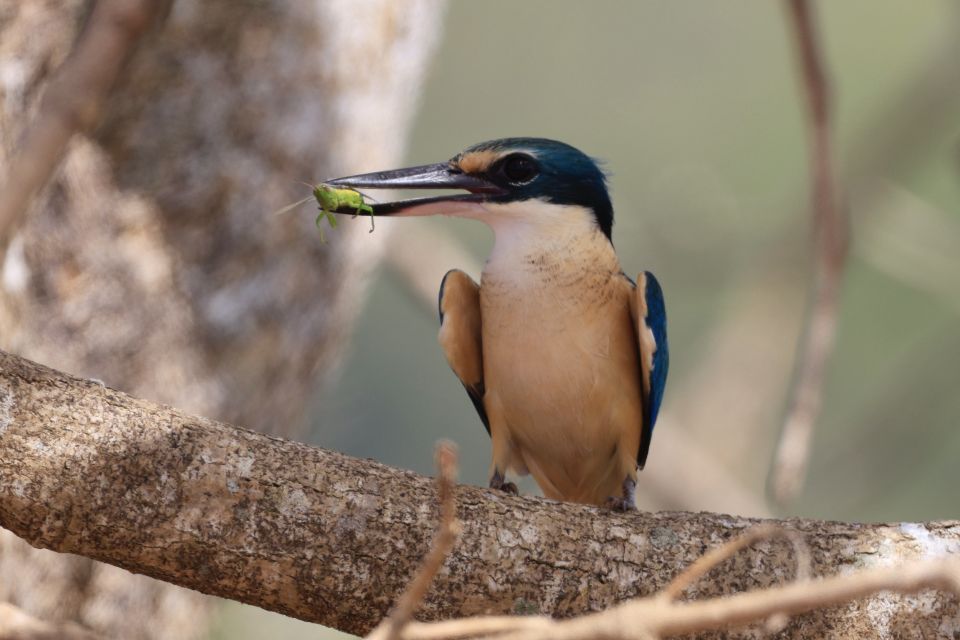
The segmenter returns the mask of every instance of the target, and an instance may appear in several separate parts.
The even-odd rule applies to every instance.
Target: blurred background
[[[638,491],[641,508],[702,510],[862,521],[958,518],[955,488],[960,480],[960,368],[960,42],[960,8],[946,0],[905,5],[894,0],[858,0],[818,4],[817,21],[835,98],[834,137],[840,187],[852,220],[853,243],[844,281],[836,350],[826,377],[823,413],[816,426],[806,486],[797,501],[780,507],[767,500],[766,482],[786,403],[812,275],[806,111],[789,24],[781,4],[755,0],[722,3],[656,1],[491,0],[448,3],[433,56],[424,54],[425,75],[406,146],[383,126],[336,142],[352,160],[320,162],[324,175],[275,175],[260,205],[265,212],[297,198],[295,181],[321,179],[348,167],[369,170],[446,160],[468,144],[508,135],[560,138],[605,161],[615,206],[614,241],[626,273],[653,270],[664,287],[670,320],[671,370],[663,411]],[[305,364],[297,372],[310,387],[305,407],[308,428],[297,436],[313,444],[432,475],[432,444],[441,437],[460,444],[463,482],[485,486],[490,451],[487,435],[437,343],[436,290],[445,270],[459,266],[476,277],[493,239],[483,225],[451,219],[377,220],[377,232],[366,234],[366,222],[346,220],[323,247],[313,235],[309,251],[336,254],[357,247],[350,267],[332,271],[346,281],[378,263],[340,341],[347,348],[317,375]],[[209,638],[327,638],[335,632],[229,602],[215,616]],[[301,231],[310,232],[313,210],[303,207]],[[364,131],[360,112],[352,131]],[[293,55],[284,64],[305,64]]]

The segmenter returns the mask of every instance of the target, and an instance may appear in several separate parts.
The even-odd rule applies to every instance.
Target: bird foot
[[[621,512],[636,511],[637,508],[633,501],[622,497],[609,496],[604,503],[604,507],[613,511]]]
[[[624,479],[622,486],[623,492],[623,497],[609,496],[603,506],[613,511],[625,512],[637,510],[635,497],[636,489],[636,482],[629,476]]]
[[[513,495],[519,495],[518,487],[514,483],[505,481],[504,476],[499,471],[495,471],[492,477],[491,477],[489,485],[491,489],[498,490]]]
[[[519,495],[519,491],[517,485],[512,482],[504,482],[501,487],[499,487],[500,490],[512,495]]]

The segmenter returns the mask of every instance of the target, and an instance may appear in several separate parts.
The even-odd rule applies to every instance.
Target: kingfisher
[[[464,272],[453,268],[442,280],[439,294],[440,342],[449,364],[463,385],[492,441],[489,487],[516,494],[518,489],[506,474],[531,474],[547,498],[634,510],[637,472],[645,466],[669,368],[665,303],[660,285],[651,272],[642,272],[635,282],[623,272],[612,243],[613,209],[604,172],[591,157],[566,143],[540,138],[506,138],[475,144],[442,163],[351,176],[328,181],[328,185],[357,189],[445,189],[461,193],[372,204],[374,215],[407,216],[448,215],[484,222],[493,229],[495,240],[478,284]]]

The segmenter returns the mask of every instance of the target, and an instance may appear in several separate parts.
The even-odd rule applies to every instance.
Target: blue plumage
[[[638,456],[638,464],[641,469],[644,467],[654,428],[661,404],[669,368],[669,351],[666,326],[667,324],[666,309],[662,289],[654,274],[645,270],[641,284],[644,292],[647,312],[643,322],[653,333],[657,347],[653,355],[653,366],[650,372],[650,384],[649,397],[644,400],[644,420],[641,446]]]

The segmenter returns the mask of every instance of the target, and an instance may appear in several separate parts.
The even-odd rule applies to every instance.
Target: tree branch
[[[792,389],[786,416],[776,450],[771,475],[771,487],[774,498],[782,504],[794,498],[799,492],[804,482],[813,429],[821,411],[824,376],[835,342],[842,278],[849,249],[849,221],[844,208],[839,204],[832,160],[830,110],[830,92],[809,0],[788,0],[787,4],[795,36],[810,120],[812,219],[816,256],[812,301],[807,315],[805,331],[797,352],[798,369]]]
[[[4,186],[0,191],[0,256],[5,251],[11,235],[18,226],[33,197],[46,183],[64,156],[68,144],[74,134],[90,131],[97,123],[108,95],[135,45],[149,26],[169,8],[170,0],[100,0],[95,3],[89,20],[75,47],[47,88],[36,117],[26,131],[20,152],[12,161]]]
[[[175,583],[355,633],[368,632],[383,618],[427,553],[438,514],[433,482],[416,474],[244,430],[131,397],[91,381],[74,378],[8,354],[0,353],[0,523],[35,546],[91,557]],[[708,548],[744,532],[755,520],[705,513],[620,513],[461,486],[455,489],[462,535],[426,595],[421,611],[423,619],[522,612],[567,617],[607,608],[628,598],[655,594]],[[882,567],[960,549],[960,523],[869,525],[793,520],[781,524],[809,543],[814,576],[842,573],[849,567]],[[690,597],[703,598],[780,584],[793,578],[797,562],[792,544],[781,540],[758,543],[725,562],[724,569],[686,589]],[[956,601],[939,594],[932,598],[879,596],[867,603],[930,637],[939,637],[939,620],[957,617]],[[812,612],[790,623],[785,637],[824,636],[870,624],[862,606]]]

